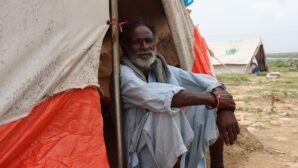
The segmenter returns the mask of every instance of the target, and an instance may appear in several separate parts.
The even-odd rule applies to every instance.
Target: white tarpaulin
[[[261,43],[260,39],[253,39],[249,40],[244,40],[228,42],[220,42],[208,43],[208,47],[213,51],[214,55],[217,59],[212,58],[212,63],[213,65],[230,64],[245,64],[245,65],[249,63],[253,56],[255,56],[255,52],[258,47]],[[219,60],[221,61],[219,63],[218,59]]]
[[[30,112],[31,108],[47,95],[51,95],[66,90],[73,88],[81,88],[90,85],[98,85],[98,75],[99,55],[103,38],[108,28],[106,23],[109,18],[109,0],[87,0],[83,1],[75,0],[32,0],[28,1],[10,0],[0,0],[0,72],[0,124],[15,120],[25,116]]]
[[[254,67],[253,63],[254,64],[258,65],[260,71],[267,71],[268,69],[266,61],[266,58],[263,45],[261,39],[249,39],[247,40],[242,40],[230,42],[218,42],[208,43],[208,46],[212,51],[214,55],[211,59],[215,72],[216,73],[251,73]]]
[[[163,5],[165,12],[167,16],[169,25],[172,32],[174,41],[178,55],[180,67],[186,70],[191,71],[192,69],[194,58],[194,52],[193,48],[194,42],[194,26],[187,10],[182,4],[181,2],[177,1],[162,0]]]

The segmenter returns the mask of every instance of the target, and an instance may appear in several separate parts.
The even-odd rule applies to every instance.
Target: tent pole
[[[120,59],[119,52],[119,37],[118,24],[113,24],[118,22],[118,1],[116,0],[111,0],[111,23],[112,21],[111,27],[112,39],[113,67],[113,71],[114,91],[114,107],[116,119],[116,127],[117,147],[117,156],[118,168],[124,168],[123,146],[122,125],[121,111],[120,100],[120,83],[119,78],[120,74],[119,57]]]

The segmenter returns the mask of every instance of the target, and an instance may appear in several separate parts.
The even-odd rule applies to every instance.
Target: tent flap
[[[172,35],[175,45],[178,56],[179,63],[181,68],[187,70],[191,72],[194,59],[194,53],[193,49],[194,39],[193,34],[194,30],[194,26],[188,12],[181,2],[177,1],[162,0],[163,7],[169,23]]]
[[[12,168],[15,167],[96,167],[107,168],[109,167],[103,135],[103,121],[100,109],[100,98],[96,88],[89,87],[84,89],[76,89],[56,95],[47,100],[35,107],[30,115],[22,119],[0,126],[0,167]]]
[[[195,57],[192,69],[192,72],[196,73],[207,74],[211,76],[214,76],[212,69],[212,65],[210,63],[208,51],[208,48],[204,38],[200,35],[199,29],[197,26],[194,30],[194,49]]]
[[[109,0],[88,0],[83,2],[78,0],[42,0],[24,1],[12,0],[1,3],[0,10],[0,18],[1,22],[0,29],[0,75],[1,79],[0,84],[0,125],[28,115],[34,105],[46,95],[52,95],[59,92],[73,88],[82,88],[89,85],[98,85],[97,77],[99,61],[99,56],[102,40],[108,27],[105,22],[109,19]]]

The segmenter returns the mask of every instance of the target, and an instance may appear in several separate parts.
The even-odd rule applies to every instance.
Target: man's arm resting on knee
[[[219,130],[220,134],[223,138],[225,143],[228,144],[233,144],[235,140],[236,142],[237,136],[240,132],[239,126],[234,113],[236,106],[232,96],[228,93],[228,92],[221,88],[216,88],[212,91],[217,95],[221,95],[221,101],[218,107],[217,116],[217,123]],[[205,92],[192,92],[185,90],[183,90],[174,95],[174,96],[172,100],[172,107],[179,107],[195,105],[208,105],[214,107],[217,105],[217,101],[218,101],[211,93]]]
[[[172,107],[181,107],[195,105],[203,105],[205,104],[212,105],[216,104],[216,101],[213,95],[207,92],[206,93],[202,92],[191,92],[186,90],[182,90],[173,96],[172,101],[171,103]]]
[[[207,105],[212,107],[216,107],[219,109],[227,109],[231,111],[235,111],[235,103],[232,96],[226,91],[224,89],[220,88],[216,88],[213,92],[214,94],[207,92],[192,92],[187,90],[183,90],[174,95],[171,102],[172,107],[179,107],[195,105]],[[216,96],[220,95],[220,99],[219,101],[217,97],[213,96],[216,95]]]

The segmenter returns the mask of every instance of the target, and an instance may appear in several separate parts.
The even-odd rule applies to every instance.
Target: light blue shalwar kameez
[[[224,86],[213,78],[206,75],[194,74],[172,66],[168,66],[170,73],[165,83],[157,83],[155,75],[153,71],[149,71],[148,82],[141,80],[134,72],[131,68],[125,65],[120,65],[121,71],[121,95],[123,118],[125,149],[125,154],[127,162],[127,168],[170,168],[174,166],[179,156],[182,156],[180,164],[181,168],[202,168],[206,167],[205,159],[204,155],[210,144],[214,143],[218,135],[216,123],[216,114],[215,110],[207,110],[204,105],[198,106],[192,106],[181,108],[177,108],[171,107],[171,102],[174,95],[180,91],[185,89],[196,92],[208,92],[217,87]]]

